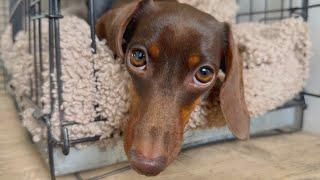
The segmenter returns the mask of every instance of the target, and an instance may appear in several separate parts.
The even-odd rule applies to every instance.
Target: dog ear
[[[243,68],[243,64],[242,59],[239,54],[238,49],[234,42],[233,35],[231,28],[229,24],[225,24],[225,29],[227,44],[224,54],[224,58],[222,63],[222,68],[225,72],[226,76],[220,90],[220,103],[221,109],[228,126],[230,130],[237,138],[242,139],[248,139],[250,131],[250,119],[249,115],[245,101],[244,95],[243,78],[242,72]]]
[[[96,29],[96,33],[99,39],[107,39],[107,44],[112,51],[118,56],[122,58],[124,57],[124,53],[125,49],[123,46],[127,43],[130,37],[129,37],[134,29],[133,24],[133,19],[135,15],[138,11],[143,9],[144,7],[153,3],[153,0],[137,0],[122,6],[111,10],[107,12],[100,18],[98,20],[95,27]]]

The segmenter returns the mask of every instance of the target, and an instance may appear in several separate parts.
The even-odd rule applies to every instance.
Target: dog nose
[[[166,165],[166,159],[164,156],[160,156],[152,159],[144,157],[142,154],[135,150],[131,150],[130,153],[130,161],[131,167],[137,171],[139,173],[148,176],[154,176],[158,174],[162,171],[163,171]]]

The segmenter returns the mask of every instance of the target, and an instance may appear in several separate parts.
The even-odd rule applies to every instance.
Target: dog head
[[[98,38],[106,39],[109,47],[114,51],[116,56],[122,57],[132,78],[132,105],[130,111],[130,116],[125,128],[124,143],[125,151],[132,166],[136,171],[146,175],[155,175],[159,173],[173,161],[180,151],[183,138],[184,129],[189,119],[190,114],[203,97],[214,91],[219,70],[223,70],[226,75],[219,92],[221,109],[229,128],[235,136],[241,139],[246,139],[249,135],[249,118],[244,99],[242,76],[242,62],[239,57],[237,49],[234,44],[232,32],[230,27],[227,23],[218,22],[215,18],[188,5],[175,2],[144,0],[132,2],[116,9],[111,10],[98,20],[96,27]]]

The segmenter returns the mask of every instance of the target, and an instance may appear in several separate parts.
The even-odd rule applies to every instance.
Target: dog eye
[[[136,50],[133,50],[130,58],[130,62],[133,66],[138,67],[142,67],[146,65],[146,56],[143,50],[138,49],[134,49]]]
[[[198,71],[196,72],[195,77],[196,80],[201,83],[207,83],[211,81],[213,79],[214,75],[214,71],[211,67],[207,66],[202,66],[204,67],[200,67]]]

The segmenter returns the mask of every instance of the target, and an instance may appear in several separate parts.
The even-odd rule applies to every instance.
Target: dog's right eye
[[[204,67],[200,67],[196,73],[194,77],[196,82],[201,82],[199,83],[205,84],[211,81],[214,77],[214,71],[211,67],[207,66],[202,66]]]
[[[130,62],[133,66],[141,68],[145,67],[146,63],[146,56],[143,50],[137,49],[133,50],[132,50],[131,56],[130,58]]]

